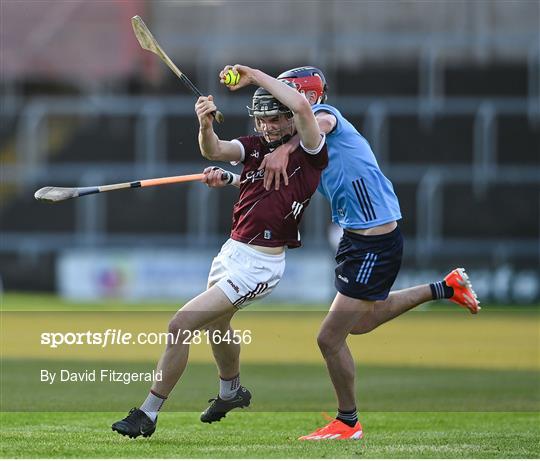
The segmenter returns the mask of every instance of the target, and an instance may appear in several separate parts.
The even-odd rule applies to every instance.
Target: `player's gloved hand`
[[[239,89],[250,85],[255,84],[254,72],[255,70],[249,67],[237,64],[233,65],[226,65],[223,70],[219,73],[220,81],[221,83],[225,84],[225,76],[228,71],[232,69],[235,74],[239,74],[240,76],[239,82],[235,85],[227,85],[227,88],[232,91],[235,91]]]
[[[204,177],[203,176],[202,182],[207,184],[208,187],[215,188],[223,187],[230,184],[230,180],[233,174],[216,166],[211,166],[204,169],[203,173]]]
[[[207,128],[212,125],[214,119],[212,113],[216,111],[217,108],[213,101],[213,95],[203,96],[199,97],[195,105],[195,111],[199,120],[200,126],[202,128]]]

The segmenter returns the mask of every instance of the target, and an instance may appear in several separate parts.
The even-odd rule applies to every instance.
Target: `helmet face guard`
[[[292,69],[284,72],[278,76],[278,80],[287,81],[293,83],[298,91],[304,94],[308,93],[309,91],[313,91],[317,94],[317,99],[316,103],[323,103],[326,101],[328,88],[324,75],[320,69],[310,66],[309,66]]]
[[[251,107],[247,107],[249,115],[255,119],[255,132],[262,134],[267,145],[272,149],[288,141],[291,137],[291,133],[294,129],[292,120],[293,114],[291,110],[277,99],[265,89],[261,87],[256,90],[253,97]],[[289,121],[286,127],[281,127],[275,130],[266,130],[261,127],[258,119],[269,117],[282,116],[283,114]],[[280,138],[274,141],[269,141],[266,138],[278,134]]]

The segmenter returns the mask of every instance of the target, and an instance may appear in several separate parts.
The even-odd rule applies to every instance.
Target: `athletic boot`
[[[363,432],[361,424],[358,421],[355,426],[351,427],[339,420],[333,419],[325,426],[307,435],[299,437],[299,440],[334,440],[357,439],[361,439],[363,436]]]
[[[250,406],[251,394],[245,387],[240,387],[235,395],[236,396],[229,400],[223,400],[218,396],[208,401],[211,405],[200,415],[200,420],[205,423],[210,423],[218,421],[225,417],[228,412],[235,408],[242,408]]]
[[[141,410],[137,408],[132,408],[129,412],[128,416],[123,419],[112,424],[112,430],[117,432],[124,436],[129,436],[129,438],[135,438],[142,435],[144,437],[150,437],[156,429],[157,417],[155,423]]]
[[[480,303],[470,281],[468,276],[463,268],[456,268],[443,279],[449,287],[453,288],[454,294],[449,300],[466,308],[473,314],[477,314],[481,308]]]

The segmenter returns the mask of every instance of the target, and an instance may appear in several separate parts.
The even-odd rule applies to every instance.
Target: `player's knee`
[[[331,355],[338,351],[340,346],[337,343],[331,334],[325,330],[321,330],[317,337],[317,342],[320,350],[323,356]]]
[[[169,321],[168,328],[168,333],[174,334],[175,336],[182,327],[181,324],[177,318],[175,317]]]
[[[184,335],[188,335],[191,333],[192,329],[189,324],[188,320],[181,312],[176,315],[171,319],[168,325],[168,332],[172,334],[175,338]]]

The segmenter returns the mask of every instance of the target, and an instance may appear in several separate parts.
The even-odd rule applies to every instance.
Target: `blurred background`
[[[401,203],[406,241],[404,265],[396,288],[438,279],[455,266],[467,266],[481,300],[498,303],[536,304],[540,299],[540,5],[538,1],[269,1],[51,1],[1,0],[1,10],[0,245],[1,279],[4,291],[53,291],[71,300],[118,299],[184,299],[203,290],[211,259],[228,236],[236,188],[211,190],[198,183],[101,194],[52,205],[34,201],[33,192],[44,185],[85,186],[199,172],[208,164],[199,154],[193,96],[155,55],[141,49],[132,32],[130,18],[139,13],[166,52],[203,92],[213,94],[226,122],[214,128],[222,139],[231,139],[253,131],[246,109],[252,89],[231,94],[219,84],[218,71],[226,64],[243,63],[276,75],[289,68],[310,64],[322,69],[329,83],[329,103],[338,107],[370,142],[383,171],[392,181]],[[287,272],[271,301],[327,303],[333,296],[333,258],[336,230],[331,227],[328,203],[317,193],[305,215],[302,229],[304,248],[289,252]]]

